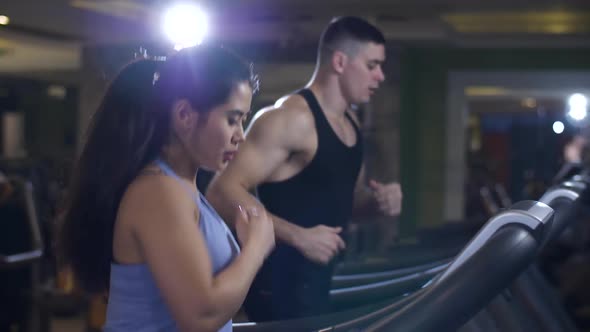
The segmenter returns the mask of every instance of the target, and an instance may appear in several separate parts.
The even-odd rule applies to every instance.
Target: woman
[[[247,116],[256,83],[250,67],[233,54],[222,48],[198,46],[182,50],[163,63],[143,60],[127,65],[111,84],[95,116],[80,159],[62,229],[60,242],[65,262],[70,265],[82,287],[93,292],[109,291],[105,331],[231,331],[231,318],[238,310],[257,271],[275,244],[271,219],[254,209],[240,208],[236,229],[241,246],[241,252],[228,228],[195,187],[198,167],[219,171],[231,160],[244,136],[242,122]]]

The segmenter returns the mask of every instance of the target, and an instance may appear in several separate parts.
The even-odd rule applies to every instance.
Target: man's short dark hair
[[[359,17],[349,16],[333,18],[322,34],[320,39],[318,51],[318,57],[322,62],[331,56],[333,52],[337,50],[352,55],[359,43],[371,42],[384,45],[386,41],[384,36],[379,29],[367,21]]]

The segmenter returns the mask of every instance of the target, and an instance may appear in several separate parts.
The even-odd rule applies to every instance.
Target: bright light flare
[[[201,43],[207,33],[208,27],[208,22],[206,14],[197,6],[190,4],[177,4],[166,11],[164,15],[163,22],[164,31],[166,35],[174,44],[176,50],[197,45]]]

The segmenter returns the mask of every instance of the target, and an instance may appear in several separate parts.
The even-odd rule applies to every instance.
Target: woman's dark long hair
[[[226,101],[237,83],[249,81],[254,91],[257,86],[256,78],[252,73],[252,67],[232,52],[220,47],[198,46],[180,51],[164,62],[141,60],[133,62],[126,66],[111,83],[104,96],[102,101],[91,122],[84,147],[77,164],[68,193],[65,212],[59,228],[57,245],[62,263],[72,269],[79,284],[88,292],[103,292],[108,290],[111,264],[113,257],[113,245],[114,225],[121,198],[128,186],[145,166],[156,158],[170,135],[170,109],[176,100],[187,99],[197,112],[207,112]]]

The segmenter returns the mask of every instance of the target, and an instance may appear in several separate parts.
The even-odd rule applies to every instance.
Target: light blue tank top
[[[106,318],[106,323],[104,327],[105,332],[133,331],[140,332],[148,332],[179,331],[173,318],[161,295],[147,264],[128,264],[124,265],[111,263],[110,287]],[[239,252],[239,248],[233,236],[221,218],[199,192],[198,198],[195,194],[194,199],[199,208],[200,214],[199,227],[205,239],[213,269],[214,276],[229,265]],[[171,168],[161,160],[156,161],[165,174],[180,180]],[[232,332],[232,321],[230,320],[218,331],[223,332]],[[187,186],[187,190],[193,195],[193,191]]]

